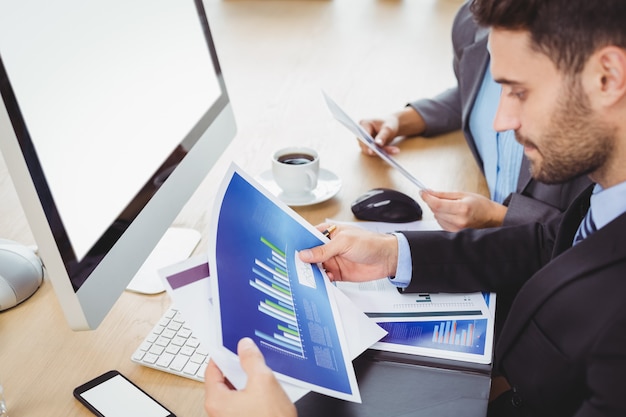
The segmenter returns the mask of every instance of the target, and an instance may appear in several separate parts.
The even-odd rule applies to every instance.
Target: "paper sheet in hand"
[[[234,360],[238,341],[243,337],[251,337],[259,346],[269,366],[280,379],[320,393],[360,403],[360,396],[341,320],[331,284],[320,266],[301,262],[296,251],[322,244],[325,240],[323,235],[270,193],[263,189],[234,165],[230,166],[220,189],[213,214],[210,241],[209,264],[213,265],[211,282],[216,326],[216,345],[211,354],[221,368],[227,359]]]
[[[371,135],[355,122],[339,107],[337,103],[330,98],[324,91],[323,93],[324,97],[328,107],[334,117],[347,128],[363,143],[367,146],[386,162],[401,172],[409,180],[422,190],[427,190],[427,187],[396,161],[381,147],[377,145]]]

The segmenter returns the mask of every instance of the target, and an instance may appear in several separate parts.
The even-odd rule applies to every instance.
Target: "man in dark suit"
[[[491,72],[503,89],[494,125],[497,131],[513,129],[528,158],[533,179],[554,184],[585,174],[596,184],[583,192],[568,208],[560,224],[550,261],[530,277],[528,271],[529,257],[541,267],[542,248],[527,240],[529,228],[541,228],[540,223],[453,233],[442,232],[379,234],[339,225],[325,245],[300,251],[302,261],[323,263],[331,280],[363,281],[386,277],[405,291],[455,291],[482,290],[516,294],[496,347],[494,365],[505,379],[507,389],[489,404],[489,416],[547,416],[602,417],[625,416],[626,334],[626,309],[622,298],[626,290],[626,24],[626,0],[591,2],[584,0],[473,0],[472,11],[481,25],[490,27]],[[210,416],[235,416],[244,407],[253,407],[255,415],[294,416],[295,411],[265,365],[260,351],[248,340],[241,343],[241,362],[250,379],[245,391],[228,391],[220,371],[211,363],[206,372],[206,408]],[[466,251],[470,244],[493,254],[488,264]]]
[[[477,25],[469,10],[469,2],[465,2],[459,10],[452,25],[453,64],[457,85],[430,99],[415,100],[402,110],[383,119],[362,120],[361,124],[375,139],[391,153],[397,152],[399,148],[388,144],[399,136],[417,136],[431,137],[456,130],[462,129],[470,149],[487,180],[492,201],[482,196],[464,192],[440,192],[422,193],[422,197],[429,206],[440,224],[445,230],[454,231],[467,227],[477,228],[516,225],[535,221],[547,223],[550,219],[560,216],[578,194],[591,183],[584,175],[561,184],[545,184],[535,180],[530,176],[528,159],[524,157],[521,146],[515,142],[512,132],[497,133],[491,127],[500,91],[491,78],[487,42],[488,30]],[[362,145],[363,153],[374,154],[370,149]],[[556,230],[544,230],[555,235]]]

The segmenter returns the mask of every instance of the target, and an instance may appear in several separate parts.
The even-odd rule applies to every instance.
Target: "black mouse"
[[[356,218],[363,220],[394,223],[403,223],[422,219],[422,210],[419,204],[411,197],[401,192],[395,190],[384,188],[376,188],[367,192],[355,200],[351,206],[352,211]]]

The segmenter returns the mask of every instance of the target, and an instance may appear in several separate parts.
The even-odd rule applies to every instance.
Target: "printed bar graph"
[[[487,319],[464,319],[438,320],[426,319],[422,321],[400,322],[379,322],[378,324],[389,332],[380,342],[424,348],[435,349],[439,351],[462,352],[470,354],[484,354],[486,346]]]
[[[267,249],[267,253],[263,253],[264,259],[256,259],[252,270],[255,278],[249,281],[250,286],[259,291],[258,310],[271,319],[269,328],[264,331],[260,329],[255,329],[255,335],[261,339],[261,343],[275,350],[288,354],[304,358],[304,353],[300,329],[295,311],[294,302],[290,284],[285,253],[265,238],[261,237],[261,241]]]
[[[475,326],[473,322],[467,323],[465,328],[461,329],[459,333],[457,326],[457,320],[452,321],[446,321],[434,326],[434,329],[432,338],[432,342],[436,344],[447,344],[465,346],[473,346],[474,332],[474,328]]]

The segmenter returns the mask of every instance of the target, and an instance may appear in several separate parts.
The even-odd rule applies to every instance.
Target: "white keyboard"
[[[199,381],[204,381],[204,374],[209,358],[209,351],[202,346],[198,339],[194,337],[190,328],[185,326],[185,322],[178,310],[170,308],[161,318],[134,353],[131,360],[136,363],[149,367]]]

